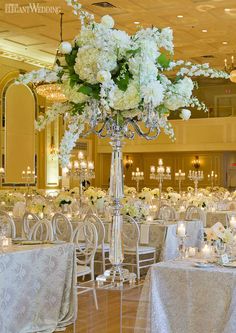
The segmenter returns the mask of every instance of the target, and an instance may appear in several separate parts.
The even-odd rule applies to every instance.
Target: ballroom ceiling
[[[198,63],[208,62],[214,67],[223,68],[224,58],[228,58],[229,63],[232,55],[236,56],[236,40],[235,36],[236,12],[236,0],[213,0],[209,1],[201,0],[110,0],[111,7],[102,7],[94,5],[99,0],[82,0],[81,2],[88,11],[94,13],[97,19],[106,14],[112,15],[116,22],[116,28],[132,33],[137,29],[137,22],[146,27],[153,25],[160,27],[170,26],[174,31],[175,51],[175,58],[190,59]],[[26,6],[35,1],[19,0],[0,0],[0,56],[19,60],[38,65],[53,64],[55,53],[59,40],[59,14],[26,13],[12,14],[7,12],[7,4],[15,2],[19,7]],[[64,0],[39,0],[34,2],[42,6],[59,7],[64,13],[63,40],[71,40],[79,31],[80,26],[78,18],[71,12],[71,8],[67,7]]]

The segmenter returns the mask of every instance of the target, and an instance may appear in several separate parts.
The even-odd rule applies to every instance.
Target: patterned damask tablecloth
[[[54,245],[12,246],[7,249],[5,253],[0,253],[0,333],[51,333],[57,328],[65,327],[75,321],[77,314],[76,275],[76,266],[74,244],[68,244]]]
[[[170,261],[157,264],[152,266],[147,274],[141,296],[136,320],[135,333],[228,333],[232,333],[236,332],[236,269],[215,266],[211,268],[198,268],[194,267],[194,263],[189,261]]]
[[[177,226],[176,222],[172,223],[167,223],[163,225],[158,223],[148,224],[140,224],[140,243],[143,245],[147,245],[156,247],[160,256],[158,259],[164,261],[176,258],[178,255],[178,239],[176,235],[176,230]],[[203,225],[201,221],[186,221],[186,227],[187,233],[186,246],[199,247],[202,239],[203,233]]]
[[[218,210],[214,212],[206,211],[202,211],[203,217],[203,225],[206,227],[210,227],[214,225],[215,223],[219,222],[223,224],[224,226],[228,226],[229,220],[232,215],[236,216],[236,211],[222,211]],[[186,212],[181,212],[177,214],[179,219],[184,219],[185,213]]]

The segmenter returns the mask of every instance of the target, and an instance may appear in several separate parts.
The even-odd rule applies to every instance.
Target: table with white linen
[[[227,226],[230,218],[232,215],[236,216],[236,211],[219,210],[215,211],[209,211],[203,210],[202,213],[203,225],[206,227],[210,227],[214,225],[215,223],[219,222],[223,224],[225,226]],[[180,219],[184,219],[185,215],[185,212],[179,212],[178,214],[178,218]],[[193,214],[193,218],[196,216],[198,219],[198,214]]]
[[[140,224],[140,244],[145,245],[153,246],[157,248],[157,254],[159,254],[158,260],[162,260],[164,261],[176,258],[178,255],[178,239],[176,235],[177,224],[175,222],[171,223],[167,223],[163,224],[158,223],[146,224]],[[203,232],[203,225],[201,221],[195,220],[197,221],[187,221],[186,224],[187,237],[186,240],[186,246],[199,247],[202,240]]]
[[[194,267],[194,261],[177,261],[163,262],[152,266],[147,274],[140,299],[139,304],[136,321],[135,333],[207,333],[232,333],[236,332],[236,269],[217,266],[216,265],[210,268],[200,268]]]
[[[225,226],[228,226],[229,224],[230,217],[233,215],[234,216],[236,216],[236,212],[234,211],[218,211],[214,212],[207,212],[206,215],[206,225],[207,227],[211,227],[216,223],[220,222],[221,223]]]
[[[5,249],[5,253],[0,253],[0,332],[3,333],[49,333],[54,332],[58,328],[62,328],[74,322],[76,318],[77,312],[76,277],[76,266],[74,245],[69,243],[57,245],[14,245]]]

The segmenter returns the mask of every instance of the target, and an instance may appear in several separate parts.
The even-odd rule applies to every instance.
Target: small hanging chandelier
[[[61,84],[55,83],[41,83],[43,84],[39,84],[35,87],[36,89],[37,94],[45,98],[49,101],[54,102],[62,102],[66,101],[66,98],[62,91]],[[62,31],[63,17],[64,13],[60,13],[60,42],[59,46],[61,44],[63,40],[62,37]],[[58,48],[56,54],[55,58],[54,65],[56,64],[57,60],[60,56],[59,50]]]

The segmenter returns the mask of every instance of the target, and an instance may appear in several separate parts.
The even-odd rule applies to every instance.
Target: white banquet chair
[[[53,231],[51,222],[45,219],[42,219],[35,223],[35,224],[30,231],[29,236],[29,240],[51,241],[53,241]]]
[[[93,214],[87,214],[84,219],[84,220],[88,220],[95,225],[97,231],[98,237],[97,249],[94,262],[100,264],[102,267],[102,273],[106,270],[106,266],[110,265],[109,256],[110,247],[108,243],[105,243],[105,228],[104,224],[100,218],[97,215]],[[100,257],[101,259],[98,258]]]
[[[158,214],[158,219],[160,219],[166,221],[171,221],[176,220],[176,212],[175,208],[166,204],[164,204],[160,206]]]
[[[139,227],[137,223],[133,218],[128,216],[124,216],[123,231],[122,233],[123,237],[124,255],[125,259],[122,265],[127,266],[136,267],[138,281],[140,278],[140,274],[142,269],[149,267],[156,262],[156,248],[149,246],[142,246],[138,243],[140,243],[140,232]]]
[[[203,222],[204,220],[204,214],[202,210],[200,210],[202,209],[193,205],[189,205],[186,210],[185,215],[185,220],[199,220]]]
[[[28,212],[26,212],[23,217],[23,226],[22,230],[23,232],[23,236],[29,239],[32,228],[36,223],[40,221],[39,217],[35,214]]]
[[[73,241],[76,247],[77,274],[77,294],[79,295],[92,290],[96,309],[98,309],[98,305],[97,300],[96,291],[94,283],[94,259],[97,248],[97,244],[98,240],[97,230],[94,224],[87,219],[82,222],[84,223],[79,223],[77,227],[74,232]],[[78,282],[78,278],[87,276],[85,275],[90,275],[90,280],[85,282]],[[81,234],[84,241],[83,245],[81,245]],[[90,282],[93,284],[92,287],[87,284]]]
[[[6,225],[6,235],[9,236],[14,239],[16,236],[16,228],[15,223],[13,219],[7,212],[0,210],[0,224]]]
[[[54,240],[59,241],[73,242],[73,228],[71,223],[67,217],[63,214],[61,213],[55,213],[53,217],[52,218],[52,222],[53,236]]]

